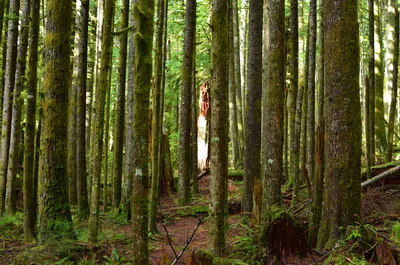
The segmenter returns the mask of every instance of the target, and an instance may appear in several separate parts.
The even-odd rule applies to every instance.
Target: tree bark
[[[12,97],[15,81],[15,77],[17,53],[18,29],[18,20],[14,19],[10,19],[8,22],[7,48],[5,70],[5,78],[3,100],[2,123],[1,148],[0,149],[0,216],[5,213],[5,201],[7,181],[7,175],[9,152],[12,109]],[[20,1],[18,0],[10,0],[10,4],[9,17],[16,17],[19,15]]]
[[[331,249],[339,237],[339,227],[345,227],[354,223],[360,214],[361,200],[360,172],[361,160],[361,120],[359,92],[359,60],[358,23],[357,0],[340,0],[335,2],[325,1],[323,7],[325,31],[325,39],[324,43],[326,54],[325,58],[326,106],[325,116],[326,120],[326,132],[325,136],[326,158],[324,204],[318,238],[317,249]]]
[[[34,175],[35,145],[36,110],[37,73],[38,57],[39,30],[40,10],[40,0],[33,0],[31,3],[31,8],[30,17],[31,21],[29,35],[30,43],[29,41],[28,69],[29,69],[27,79],[27,96],[25,136],[24,155],[24,178],[23,182],[24,198],[24,235],[26,240],[29,241],[35,238],[36,202],[34,192],[35,188]]]
[[[95,108],[96,115],[94,120],[95,124],[94,130],[95,132],[93,162],[93,179],[90,205],[89,226],[89,241],[93,242],[97,242],[99,221],[100,191],[102,163],[104,127],[105,109],[106,96],[109,85],[108,82],[108,73],[111,59],[110,48],[112,42],[112,38],[111,34],[114,10],[114,0],[106,0],[104,7],[104,17],[102,35],[102,50],[100,58],[100,67],[98,83],[96,87]]]
[[[134,13],[137,24],[137,31],[134,38],[135,44],[135,62],[134,95],[133,99],[135,103],[133,109],[133,201],[132,212],[135,213],[132,217],[133,225],[133,249],[136,250],[133,257],[133,263],[147,265],[149,262],[148,237],[148,223],[149,219],[148,212],[149,175],[148,168],[148,162],[149,158],[148,153],[149,111],[149,99],[152,71],[152,55],[154,24],[153,20],[154,14],[154,0],[143,0],[134,5]]]
[[[245,123],[246,121],[244,160],[244,184],[242,199],[242,213],[247,214],[252,213],[253,209],[253,203],[254,183],[256,179],[261,184],[261,166],[260,162],[261,156],[261,112],[262,78],[262,53],[263,0],[251,0],[249,4],[248,58],[247,83],[248,92],[246,102],[247,109]]]
[[[150,202],[149,213],[149,231],[153,233],[158,232],[157,227],[157,207],[159,204],[159,194],[161,174],[161,162],[160,158],[161,154],[161,134],[162,130],[161,117],[161,94],[163,63],[164,53],[163,55],[164,28],[165,4],[164,0],[158,0],[157,25],[156,45],[155,68],[155,82],[153,87],[152,100],[152,120],[151,133],[152,137],[151,142],[152,147],[151,168],[151,179],[152,177],[151,186]],[[189,188],[190,190],[190,183]]]
[[[86,160],[86,138],[85,134],[86,130],[86,91],[88,55],[88,30],[89,8],[89,0],[77,0],[76,8],[78,10],[75,23],[76,30],[75,41],[75,58],[74,73],[73,77],[75,78],[74,85],[76,86],[77,94],[77,117],[76,130],[77,134],[76,151],[76,162],[77,184],[78,216],[80,220],[84,220],[89,216],[89,211],[87,185]]]
[[[73,238],[73,229],[70,208],[68,198],[67,148],[67,125],[68,115],[65,111],[68,106],[68,94],[70,63],[70,56],[71,46],[70,37],[72,17],[72,1],[68,0],[49,0],[47,7],[46,32],[44,47],[44,70],[42,107],[43,113],[43,123],[40,147],[40,167],[39,171],[40,181],[39,190],[40,197],[39,213],[40,211],[39,221],[40,241],[44,242],[51,239],[53,234],[67,233]]]
[[[211,21],[212,27],[212,63],[213,61],[211,92],[211,109],[212,113],[211,117],[210,154],[210,168],[211,172],[210,183],[211,198],[210,207],[209,232],[209,248],[212,254],[216,256],[222,256],[225,250],[226,243],[225,238],[225,215],[227,187],[228,165],[228,72],[228,20],[226,19],[228,15],[228,0],[212,0],[212,7]]]
[[[393,140],[394,128],[396,109],[397,100],[398,70],[399,44],[399,18],[397,1],[391,0],[391,5],[389,10],[390,14],[388,15],[395,18],[391,18],[390,21],[393,19],[393,26],[394,30],[392,38],[394,38],[393,45],[391,53],[393,54],[393,61],[392,65],[393,67],[393,71],[390,71],[388,77],[392,79],[392,84],[389,84],[389,87],[391,87],[392,93],[392,97],[390,107],[389,115],[388,136],[388,144],[386,156],[386,162],[392,161],[393,145]]]
[[[122,172],[123,152],[124,136],[125,114],[125,101],[126,79],[127,53],[127,44],[128,32],[124,32],[120,37],[119,49],[118,86],[116,118],[115,125],[114,148],[113,173],[113,207],[118,208],[121,200],[122,192]],[[121,12],[121,29],[126,29],[129,25],[129,0],[124,0]]]

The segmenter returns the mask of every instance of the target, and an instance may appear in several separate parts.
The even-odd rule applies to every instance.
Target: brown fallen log
[[[361,183],[361,187],[364,188],[382,179],[391,175],[396,172],[400,171],[400,165],[397,166],[392,168],[372,178]]]

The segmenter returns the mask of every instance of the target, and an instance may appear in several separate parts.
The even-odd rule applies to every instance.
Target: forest
[[[136,265],[167,264],[209,265],[216,264],[365,264],[400,265],[400,112],[398,91],[399,39],[399,5],[398,0],[49,0],[0,0],[0,125],[0,264],[132,264]]]

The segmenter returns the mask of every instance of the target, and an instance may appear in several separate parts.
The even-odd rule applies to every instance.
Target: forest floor
[[[27,243],[23,240],[22,212],[15,217],[4,217],[0,219],[0,265],[5,264],[130,264],[134,251],[132,247],[132,230],[131,225],[125,222],[122,217],[114,213],[101,214],[100,226],[99,243],[95,245],[87,244],[87,223],[80,223],[75,226],[78,241],[57,240],[45,246]],[[162,197],[157,226],[159,233],[154,235],[150,235],[150,264],[171,264],[187,244],[183,254],[175,264],[189,264],[193,252],[202,249],[207,249],[208,229],[207,218],[210,195],[209,188],[209,176],[205,176],[199,182],[199,195],[195,195],[190,205],[184,206],[178,206],[176,194]],[[398,185],[377,187],[364,192],[362,218],[367,227],[373,227],[374,231],[389,242],[400,241],[400,189]],[[228,257],[232,259],[230,263],[225,264],[263,264],[257,258],[257,240],[259,231],[255,225],[248,225],[242,224],[238,202],[242,182],[229,180],[228,186],[229,194],[229,210],[228,227],[226,236]],[[337,251],[336,256],[331,253],[316,254],[312,251],[303,254],[303,258],[296,255],[286,255],[284,264],[322,264],[325,260],[326,264],[378,264],[374,255],[367,255],[363,257],[362,252],[355,256],[347,251],[354,246],[354,240],[348,240]],[[306,220],[309,213],[309,205],[296,212],[295,218],[307,226]],[[351,233],[357,242],[365,239],[357,236],[358,230]],[[192,240],[188,243],[190,236],[194,233]],[[395,226],[398,231],[394,234]],[[249,263],[240,263],[241,260]]]

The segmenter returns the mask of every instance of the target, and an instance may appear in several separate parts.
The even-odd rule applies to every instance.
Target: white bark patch
[[[269,159],[268,162],[268,164],[272,165],[274,161],[273,159]]]

